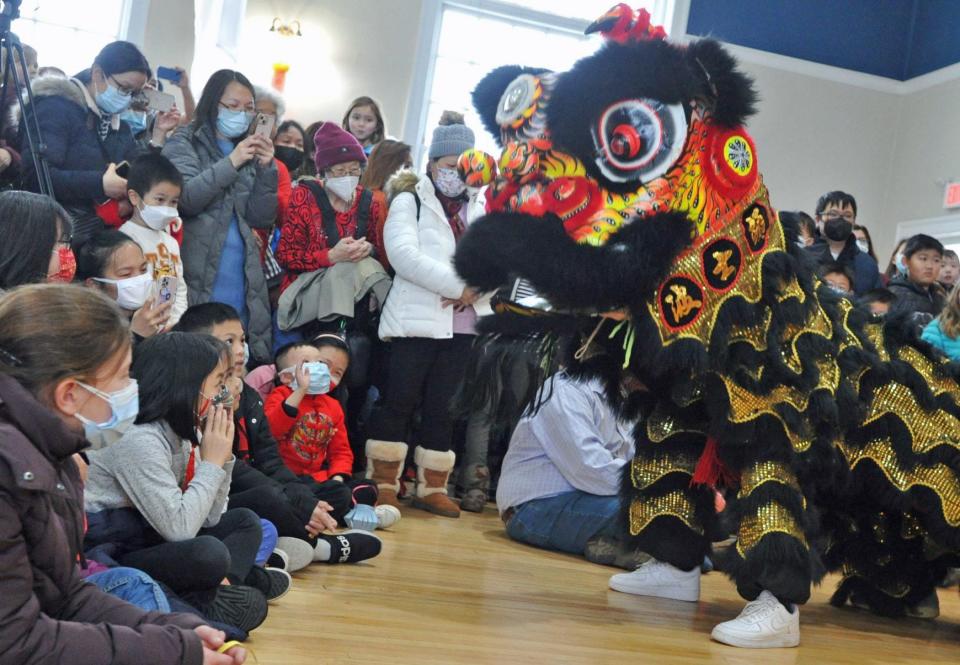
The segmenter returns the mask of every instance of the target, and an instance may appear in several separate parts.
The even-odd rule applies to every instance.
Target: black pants
[[[369,438],[390,441],[412,442],[410,430],[417,407],[421,406],[421,428],[415,441],[424,448],[439,451],[449,451],[452,445],[453,421],[450,412],[450,402],[462,379],[467,356],[474,338],[472,335],[454,335],[451,339],[395,338],[391,346],[387,384],[384,398],[374,413],[368,428]]]
[[[252,511],[242,508],[236,508],[225,512],[216,526],[202,529],[195,538],[177,542],[168,542],[126,554],[118,561],[123,565],[142,570],[178,593],[202,591],[216,588],[225,577],[233,584],[243,584],[252,568],[262,539],[262,529],[259,517]]]

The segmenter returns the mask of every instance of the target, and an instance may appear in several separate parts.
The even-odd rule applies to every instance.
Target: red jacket
[[[340,239],[329,240],[324,230],[321,209],[308,187],[302,184],[293,189],[276,253],[277,262],[288,271],[280,288],[284,289],[297,278],[300,273],[309,272],[332,266],[328,256],[329,251]],[[387,211],[385,197],[375,195],[371,203],[366,239],[376,247],[382,246],[378,239],[378,230],[382,229]],[[336,222],[340,237],[355,236],[357,229],[357,214],[363,188],[358,186],[352,207],[344,212],[336,212]]]
[[[285,409],[284,402],[293,392],[290,386],[277,386],[267,398],[264,410],[271,432],[278,443],[280,455],[286,465],[297,475],[309,475],[319,482],[323,482],[338,474],[348,478],[352,475],[353,455],[349,443],[343,410],[338,401],[328,395],[306,395],[300,403],[296,416],[291,416]]]

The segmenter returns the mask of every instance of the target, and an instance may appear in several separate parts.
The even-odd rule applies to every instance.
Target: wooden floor
[[[315,566],[295,575],[295,588],[270,610],[270,616],[249,643],[262,665],[332,665],[344,663],[375,663],[383,665],[524,664],[636,664],[699,663],[779,665],[837,663],[861,664],[960,663],[960,598],[956,589],[940,590],[941,618],[935,621],[881,619],[852,609],[838,610],[826,604],[836,580],[828,578],[801,613],[802,647],[795,649],[744,651],[712,642],[708,636],[714,624],[737,616],[743,604],[728,579],[716,572],[703,578],[702,599],[698,604],[638,597],[607,590],[607,579],[616,569],[594,565],[575,557],[543,551],[509,541],[491,504],[482,516],[466,513],[458,520],[435,517],[414,509],[404,509],[404,519],[393,531],[381,532],[385,549],[379,557],[362,565]]]

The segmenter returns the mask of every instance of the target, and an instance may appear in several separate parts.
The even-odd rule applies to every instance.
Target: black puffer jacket
[[[204,623],[196,617],[180,614],[148,613],[103,592],[79,578],[77,560],[83,537],[83,490],[73,455],[89,445],[81,436],[68,430],[64,424],[10,377],[0,374],[0,572],[0,665],[107,665],[141,664],[200,665],[203,659],[201,640],[192,629]]]

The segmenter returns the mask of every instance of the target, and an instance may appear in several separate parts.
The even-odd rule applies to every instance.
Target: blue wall
[[[769,52],[899,80],[905,80],[960,61],[960,3],[956,0],[691,0],[687,32],[692,35],[711,36],[726,42]]]

